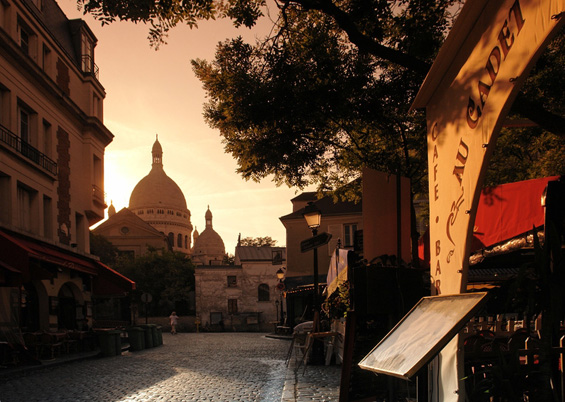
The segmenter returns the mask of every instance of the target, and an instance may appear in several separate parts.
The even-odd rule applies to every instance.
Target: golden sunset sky
[[[205,93],[191,69],[190,60],[198,58],[213,61],[216,45],[220,42],[240,35],[250,42],[268,32],[272,25],[267,17],[260,26],[253,29],[235,29],[228,20],[200,23],[198,30],[179,25],[170,32],[167,43],[157,51],[151,48],[147,36],[149,27],[126,22],[118,22],[102,27],[99,22],[77,10],[76,1],[59,0],[59,4],[69,19],[83,18],[99,40],[95,50],[95,62],[100,69],[99,78],[107,93],[104,105],[104,123],[116,137],[106,149],[105,160],[105,188],[107,203],[112,201],[117,211],[128,206],[130,195],[135,185],[151,170],[151,149],[157,133],[163,149],[163,161],[165,172],[179,185],[185,196],[193,225],[201,233],[205,228],[204,215],[209,204],[213,215],[213,226],[223,239],[228,253],[233,254],[239,233],[244,237],[272,237],[280,247],[286,244],[284,227],[278,218],[292,212],[291,200],[297,193],[297,189],[278,187],[269,179],[259,183],[245,181],[236,172],[236,162],[224,151],[219,132],[207,126],[202,115]]]

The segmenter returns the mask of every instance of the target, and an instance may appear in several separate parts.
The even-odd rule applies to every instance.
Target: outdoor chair
[[[63,345],[63,342],[58,339],[52,334],[46,332],[41,335],[41,341],[42,355],[47,357],[50,359],[54,359],[56,355],[60,356]]]
[[[293,335],[291,343],[287,356],[286,363],[288,367],[288,365],[293,353],[297,361],[299,358],[299,351],[300,353],[300,360],[302,360],[306,350],[307,345],[306,344],[308,333],[312,331],[313,327],[313,321],[308,321],[303,323],[296,325],[293,330]]]

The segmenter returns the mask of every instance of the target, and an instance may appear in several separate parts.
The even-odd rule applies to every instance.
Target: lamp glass
[[[304,214],[304,217],[306,221],[308,226],[311,228],[316,228],[320,226],[321,219],[321,215],[320,211],[311,211],[313,212],[308,212]]]
[[[284,271],[281,269],[279,269],[276,273],[277,278],[279,279],[283,279],[284,277]]]

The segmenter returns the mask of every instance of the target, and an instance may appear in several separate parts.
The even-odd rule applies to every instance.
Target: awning
[[[558,180],[559,176],[549,177],[505,184],[483,189],[480,198],[475,221],[472,248],[472,252],[518,236],[544,224],[545,211],[541,204],[541,197],[549,181]]]
[[[0,230],[0,268],[11,272],[15,274],[21,274],[25,279],[29,278],[29,255],[34,254],[32,250],[28,249],[16,239],[4,232]]]
[[[124,296],[137,288],[135,282],[104,264],[100,262],[97,262],[99,275],[93,279],[93,296]]]
[[[51,263],[77,271],[83,272],[92,275],[98,275],[98,268],[94,260],[79,256],[66,251],[56,246],[47,244],[34,239],[15,234],[10,233],[0,230],[0,261],[5,264],[20,271],[28,279],[32,273],[30,269],[37,271],[37,267],[30,263],[30,259]],[[42,278],[45,279],[46,271],[42,269]]]
[[[473,238],[471,246],[471,253],[517,237],[531,231],[533,227],[539,227],[544,225],[545,210],[541,205],[541,196],[549,181],[559,180],[559,176],[548,177],[500,185],[483,189],[481,193],[473,230]],[[427,231],[418,242],[418,247],[420,262],[427,266],[430,259],[429,233]]]
[[[34,252],[33,258],[34,258],[61,266],[77,271],[83,272],[92,275],[97,275],[98,268],[94,260],[79,257],[63,251],[61,249],[54,246],[40,244],[31,240],[23,240],[24,244]]]

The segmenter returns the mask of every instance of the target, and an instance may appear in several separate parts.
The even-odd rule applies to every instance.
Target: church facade
[[[184,194],[176,182],[166,174],[163,165],[163,149],[157,137],[152,148],[152,165],[149,173],[138,182],[131,194],[128,207],[117,212],[112,204],[108,210],[108,219],[92,231],[96,234],[104,236],[118,248],[120,254],[124,254],[136,257],[146,254],[151,248],[178,252],[190,255],[196,265],[216,263],[221,263],[226,255],[223,241],[220,235],[212,227],[212,213],[209,207],[205,214],[206,226],[205,230],[200,234],[192,227],[191,216]]]

